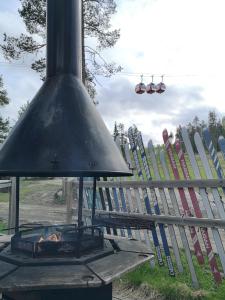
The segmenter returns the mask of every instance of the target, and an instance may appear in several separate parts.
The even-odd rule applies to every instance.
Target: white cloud
[[[118,13],[112,19],[113,28],[121,28],[121,37],[116,46],[102,53],[109,60],[113,60],[124,67],[124,72],[156,74],[166,74],[165,81],[168,91],[162,95],[154,95],[150,97],[148,95],[138,96],[134,93],[134,86],[140,79],[139,75],[126,77],[122,74],[110,79],[98,78],[104,87],[98,87],[98,99],[100,103],[98,108],[111,131],[115,120],[129,126],[134,123],[143,131],[145,138],[151,137],[158,143],[162,143],[161,132],[165,126],[170,131],[180,124],[184,125],[193,119],[197,113],[201,119],[206,119],[208,110],[214,108],[222,114],[225,114],[225,104],[223,92],[224,81],[223,76],[225,65],[224,55],[225,51],[224,35],[225,21],[224,17],[225,5],[224,0],[133,0],[118,0]],[[11,119],[15,119],[19,107],[34,96],[41,83],[38,76],[33,72],[18,66],[14,68],[0,65],[0,74],[3,74],[9,94],[12,100],[10,106],[4,109],[4,115],[9,115]],[[14,35],[26,30],[16,10],[20,4],[18,0],[0,1],[0,37],[3,32]],[[26,56],[24,61],[27,65],[31,58]],[[146,83],[152,79],[144,78]],[[155,81],[161,80],[159,77],[155,77]]]

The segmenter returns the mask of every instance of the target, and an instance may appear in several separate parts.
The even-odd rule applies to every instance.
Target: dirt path
[[[25,181],[21,183],[20,212],[20,223],[39,222],[49,222],[55,224],[61,223],[65,223],[66,217],[66,208],[65,204],[57,204],[55,200],[55,194],[62,186],[62,180],[43,180],[39,181]],[[8,209],[9,205],[8,202],[0,202],[0,219],[7,223],[8,217]]]

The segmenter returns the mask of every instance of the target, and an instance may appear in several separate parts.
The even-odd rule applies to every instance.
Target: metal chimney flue
[[[82,40],[81,5],[81,1],[66,0],[62,5],[62,0],[49,0],[47,3],[47,71],[47,77],[51,77],[60,74],[72,74],[76,76],[81,79],[82,77]]]
[[[19,120],[7,138],[0,152],[0,176],[75,176],[90,176],[94,177],[107,176],[119,176],[132,175],[121,155],[81,81],[82,73],[82,48],[81,19],[81,0],[47,0],[47,67],[46,80],[32,101],[27,111]]]

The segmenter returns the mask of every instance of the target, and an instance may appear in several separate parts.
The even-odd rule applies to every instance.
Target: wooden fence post
[[[8,234],[13,234],[15,233],[15,229],[16,211],[16,179],[17,178],[13,177],[11,179],[11,187],[9,197],[9,206],[8,223]]]
[[[74,186],[73,181],[70,180],[70,181],[66,178],[64,179],[63,180],[63,198],[65,199],[66,205],[66,222],[67,224],[71,224],[72,222],[73,213],[73,209],[74,195]]]

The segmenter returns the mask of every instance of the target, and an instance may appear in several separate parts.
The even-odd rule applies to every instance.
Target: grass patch
[[[34,180],[29,180],[21,179],[20,184],[20,200],[21,202],[30,201],[30,199],[32,196],[41,192],[41,193],[45,193],[51,191],[57,191],[58,187],[62,186],[60,185],[62,184],[54,181],[54,180],[46,182],[46,180],[38,180],[32,179]],[[8,202],[9,200],[9,193],[5,192],[7,193],[0,193],[0,202]]]
[[[141,290],[143,285],[149,287],[149,292],[161,295],[160,299],[167,300],[225,300],[225,282],[218,286],[215,284],[208,266],[207,263],[203,267],[198,265],[198,264],[194,257],[193,259],[198,280],[199,280],[200,288],[195,290],[192,286],[190,275],[185,258],[184,254],[182,252],[182,260],[184,268],[184,274],[177,273],[175,278],[168,275],[168,271],[166,267],[159,267],[158,265],[153,269],[150,268],[149,263],[145,264],[134,271],[127,274],[123,277],[121,281],[123,285],[130,286],[134,287]]]
[[[4,229],[6,229],[6,225],[4,223],[0,222],[0,233],[4,233]]]
[[[0,202],[8,202],[9,200],[9,193],[1,192],[0,195]]]

